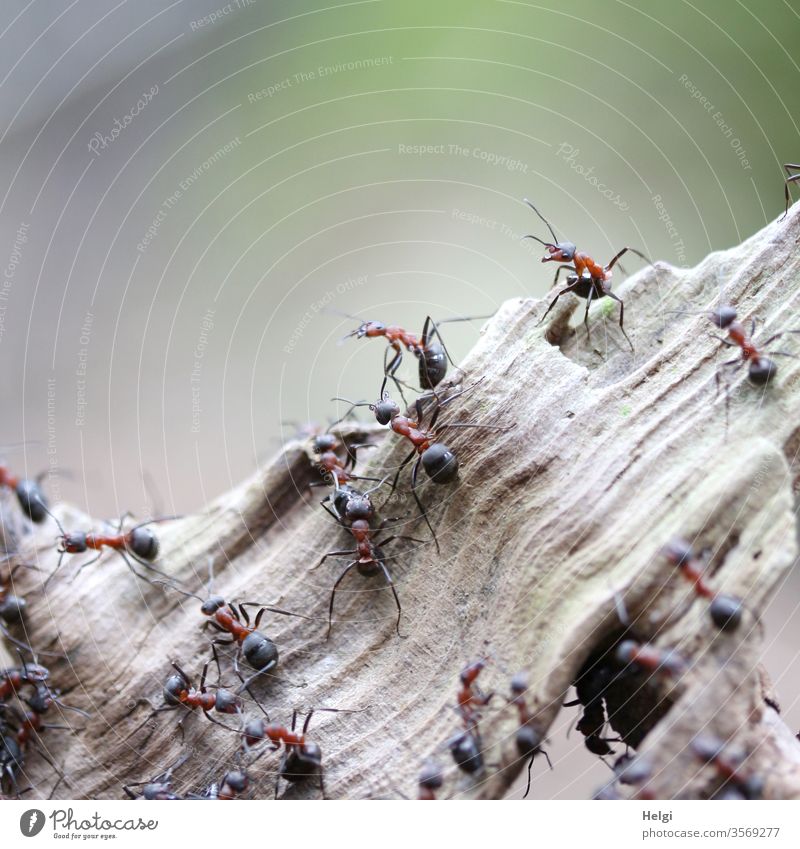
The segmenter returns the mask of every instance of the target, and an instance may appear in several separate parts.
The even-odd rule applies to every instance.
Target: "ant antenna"
[[[552,227],[549,222],[539,211],[529,199],[525,198],[522,201],[531,208],[546,225],[550,231],[554,241],[553,244],[557,243],[558,239]],[[548,246],[549,243],[544,242],[536,236],[526,236],[523,238],[533,238],[542,243],[543,245]]]

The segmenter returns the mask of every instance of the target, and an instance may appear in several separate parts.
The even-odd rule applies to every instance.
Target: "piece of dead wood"
[[[548,299],[505,302],[463,364],[465,385],[480,378],[480,384],[449,407],[442,420],[515,425],[508,432],[448,431],[446,440],[462,459],[459,483],[421,488],[442,547],[399,543],[386,552],[403,605],[402,639],[394,633],[395,605],[382,580],[349,575],[338,594],[333,634],[325,641],[329,590],[345,563],[332,559],[312,570],[324,552],[349,546],[349,540],[305,489],[315,474],[302,444],[292,442],[250,479],[215,501],[201,514],[157,528],[163,544],[159,565],[194,592],[203,595],[209,558],[213,561],[217,591],[229,599],[271,602],[314,619],[266,615],[262,628],[281,648],[280,676],[255,685],[274,722],[288,723],[292,708],[333,707],[364,710],[356,714],[318,714],[311,729],[324,752],[327,791],[334,798],[413,797],[421,763],[433,754],[445,766],[444,796],[501,798],[527,764],[514,756],[514,712],[496,698],[481,718],[487,772],[470,783],[455,768],[443,746],[459,726],[453,706],[459,670],[470,658],[489,656],[485,687],[505,693],[511,673],[526,668],[537,726],[546,733],[585,659],[619,629],[613,598],[620,592],[643,637],[681,652],[690,671],[659,694],[665,707],[639,747],[653,767],[648,790],[657,797],[705,797],[714,787],[713,769],[699,766],[688,745],[698,732],[711,732],[748,756],[746,768],[763,773],[767,798],[800,797],[800,745],[772,707],[759,666],[764,634],[756,614],[781,587],[797,559],[795,496],[799,481],[800,402],[798,362],[781,357],[779,376],[767,389],[750,386],[743,370],[735,372],[727,434],[724,392],[715,397],[714,374],[727,349],[710,336],[707,317],[672,313],[734,303],[742,318],[756,317],[764,335],[794,326],[800,287],[800,206],[732,250],[712,254],[694,269],[646,268],[615,289],[626,301],[626,328],[636,349],[632,355],[617,327],[617,305],[605,300],[590,310],[591,343],[581,323],[584,302],[565,295],[542,326],[537,325]],[[198,602],[136,581],[116,556],[107,556],[71,582],[77,564],[67,562],[44,596],[32,596],[28,635],[35,646],[62,645],[70,661],[53,664],[54,678],[91,717],[81,734],[54,733],[51,750],[69,778],[58,795],[118,799],[124,783],[152,778],[189,748],[192,755],[175,775],[177,789],[198,788],[220,778],[238,747],[237,737],[196,716],[187,719],[183,745],[169,712],[128,738],[148,712],[135,701],[146,696],[157,704],[172,659],[194,673],[210,654]],[[749,609],[738,632],[720,635],[685,581],[658,554],[662,545],[677,534],[712,550],[710,582],[716,589],[744,597]],[[393,469],[407,450],[391,433],[370,457],[364,473],[381,476]],[[264,755],[252,771],[257,796],[271,798],[278,755]],[[38,788],[53,784],[49,767],[33,758],[30,777]],[[66,527],[79,529],[90,520],[61,504],[56,511]],[[414,518],[412,503],[404,498],[387,510]],[[43,569],[53,568],[53,551],[38,551]],[[51,524],[30,545],[52,542]],[[314,795],[318,788],[297,786],[288,795]],[[800,351],[798,339],[785,339],[780,347]]]

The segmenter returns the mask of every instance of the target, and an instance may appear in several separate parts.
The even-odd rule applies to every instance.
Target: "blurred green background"
[[[191,510],[236,483],[279,446],[286,422],[323,421],[334,413],[331,396],[375,397],[383,348],[378,342],[337,341],[355,324],[328,309],[420,328],[425,317],[489,313],[505,299],[547,293],[552,272],[539,264],[540,247],[519,237],[545,231],[520,199],[532,197],[562,234],[605,261],[626,244],[673,264],[688,265],[747,236],[783,211],[782,163],[800,160],[799,2],[663,2],[366,0],[344,3],[197,0],[33,3],[6,0],[0,39],[0,171],[3,277],[0,291],[1,443],[29,442],[5,455],[27,474],[51,468],[50,490],[99,516]],[[597,782],[597,765],[586,756],[579,763],[596,772],[580,786],[542,784],[537,796],[582,794]],[[774,677],[798,681],[793,639],[772,659]],[[461,357],[476,337],[478,324],[447,327],[450,350]]]

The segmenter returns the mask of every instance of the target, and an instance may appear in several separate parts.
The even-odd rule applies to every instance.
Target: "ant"
[[[382,395],[389,379],[393,381],[401,397],[405,403],[402,385],[410,388],[396,377],[396,373],[402,361],[404,348],[419,360],[419,384],[422,389],[432,391],[435,396],[436,388],[445,378],[448,368],[448,361],[454,368],[458,368],[448,352],[438,328],[440,324],[485,319],[492,316],[458,317],[435,321],[430,316],[426,317],[423,327],[422,334],[418,336],[396,325],[387,325],[378,321],[365,321],[355,316],[347,316],[363,322],[357,328],[343,338],[385,338],[388,344],[384,356],[384,378],[381,388]],[[390,350],[394,352],[391,361],[387,363],[387,355]]]
[[[45,477],[44,473],[34,480],[21,478],[13,474],[5,464],[0,464],[0,488],[11,490],[15,492],[21,511],[33,522],[39,524],[45,521],[48,515],[47,502],[40,485],[41,480]]]
[[[785,163],[783,166],[787,174],[784,185],[785,195],[785,210],[783,215],[780,220],[783,220],[787,215],[791,201],[789,189],[789,185],[800,180],[800,173],[791,173],[800,171],[800,164]]]
[[[662,650],[652,645],[638,642],[632,639],[627,639],[619,643],[616,649],[615,656],[618,663],[624,666],[646,671],[667,677],[678,677],[686,671],[686,661],[674,650]]]
[[[696,593],[702,598],[711,599],[709,610],[710,616],[716,627],[723,631],[734,631],[740,626],[744,606],[743,601],[735,596],[724,594],[716,594],[705,581],[704,576],[705,558],[696,554],[690,544],[686,540],[675,538],[663,550],[663,554],[672,565],[679,569],[684,576],[692,583]]]
[[[457,699],[457,709],[467,729],[476,727],[480,714],[480,708],[487,706],[496,693],[485,694],[476,686],[476,681],[486,664],[483,659],[469,664],[461,671],[460,676],[461,687],[458,692]]]
[[[27,662],[23,661],[22,666],[0,670],[0,702],[4,701],[23,687],[27,685],[37,686],[47,681],[50,673],[47,668],[36,663]]]
[[[540,242],[548,250],[541,262],[559,262],[553,282],[554,287],[562,270],[575,271],[568,277],[566,287],[559,291],[538,323],[541,324],[563,294],[571,292],[587,301],[584,319],[588,337],[590,335],[588,321],[589,309],[592,301],[608,297],[620,304],[619,327],[633,352],[633,345],[623,327],[624,309],[624,301],[611,291],[612,268],[625,253],[630,252],[652,265],[651,261],[641,252],[631,247],[625,247],[616,254],[607,265],[602,266],[587,254],[577,250],[576,245],[570,242],[559,242],[552,226],[528,199],[523,200],[547,226],[553,238],[553,242],[549,243],[534,235],[523,236]]]
[[[582,706],[583,712],[576,724],[577,730],[583,735],[586,748],[592,753],[602,758],[615,753],[607,743],[617,741],[602,737],[607,721],[605,695],[616,674],[603,657],[599,660],[590,660],[590,665],[582,670],[574,684],[577,698],[571,701],[564,703],[563,707]]]
[[[149,801],[158,800],[179,800],[183,797],[176,794],[173,789],[172,772],[188,760],[191,754],[187,753],[182,756],[164,772],[147,781],[138,782],[123,786],[123,791],[128,798],[136,800],[140,799]],[[142,793],[138,795],[131,789],[137,787],[143,787]]]
[[[311,442],[311,449],[317,458],[315,465],[323,479],[319,482],[313,482],[308,486],[313,487],[332,485],[337,488],[356,480],[378,481],[379,479],[356,475],[352,472],[357,461],[356,454],[358,448],[375,447],[373,443],[347,444],[336,434],[329,431],[314,435]],[[344,457],[340,456],[344,451]]]
[[[283,747],[275,788],[275,797],[277,800],[281,778],[292,784],[306,781],[314,776],[318,776],[321,795],[325,800],[324,775],[322,764],[322,750],[317,743],[306,740],[306,736],[314,712],[313,708],[306,716],[301,733],[295,731],[298,712],[293,710],[291,729],[272,724],[264,727],[263,731],[265,738],[269,739],[275,750]],[[334,709],[320,708],[319,710],[338,712]]]
[[[156,523],[175,520],[180,517],[172,516],[150,519],[135,526],[127,532],[123,532],[123,523],[130,514],[121,517],[114,533],[108,534],[89,532],[67,532],[55,516],[50,512],[60,531],[59,542],[59,559],[55,568],[45,581],[45,587],[60,568],[65,554],[80,554],[91,550],[99,552],[96,556],[82,564],[75,575],[75,579],[83,569],[99,560],[105,547],[116,551],[136,577],[154,585],[158,583],[149,578],[134,567],[131,560],[144,567],[148,570],[165,578],[171,577],[153,565],[159,554],[159,541],[153,530],[146,526]]]
[[[531,771],[536,754],[543,754],[551,770],[554,768],[547,752],[540,747],[544,740],[544,736],[533,724],[534,717],[530,712],[525,699],[525,694],[528,689],[528,680],[526,674],[518,673],[510,681],[511,696],[508,702],[517,708],[519,719],[519,727],[516,733],[515,742],[518,753],[523,758],[530,757],[527,769],[527,786],[523,798],[527,797],[530,791],[531,783]]]
[[[355,567],[363,577],[373,577],[382,572],[393,594],[397,609],[396,632],[401,637],[399,626],[402,614],[402,607],[390,573],[385,563],[386,557],[383,551],[383,547],[396,540],[406,540],[420,543],[425,541],[402,535],[392,535],[381,540],[375,539],[391,520],[387,519],[373,527],[376,520],[376,512],[370,496],[371,490],[363,493],[350,486],[335,489],[332,500],[333,510],[323,503],[323,507],[335,518],[338,523],[352,534],[356,544],[355,548],[327,552],[312,569],[320,567],[328,557],[350,556],[357,555],[345,568],[334,584],[331,594],[329,606],[329,622],[326,640],[330,635],[335,597],[338,586],[350,571]]]
[[[433,537],[438,553],[440,548],[433,528],[417,492],[417,479],[420,465],[432,482],[442,485],[451,483],[457,479],[459,468],[458,457],[443,443],[438,441],[440,434],[447,429],[460,429],[473,428],[486,430],[507,431],[509,427],[470,423],[450,422],[437,426],[439,414],[446,405],[476,387],[482,381],[478,381],[469,387],[454,393],[442,400],[438,400],[428,425],[423,427],[425,412],[423,401],[432,396],[415,399],[416,420],[401,414],[399,405],[384,391],[377,402],[367,405],[380,425],[388,425],[395,433],[411,442],[413,448],[400,464],[391,486],[391,493],[395,491],[399,477],[405,467],[416,457],[411,474],[411,490],[417,506]],[[353,407],[366,405],[362,403],[353,403]]]
[[[724,752],[725,744],[717,738],[711,735],[699,735],[693,739],[691,745],[692,751],[701,762],[712,765],[725,785],[730,785],[730,789],[734,793],[728,792],[725,797],[752,800],[762,798],[764,782],[762,778],[754,773],[747,775],[741,773],[741,767],[742,757],[732,757]]]

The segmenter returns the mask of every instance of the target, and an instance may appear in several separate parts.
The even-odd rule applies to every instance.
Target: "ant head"
[[[88,550],[87,541],[87,534],[84,532],[72,532],[68,533],[63,533],[60,539],[59,551],[63,553],[83,553]]]
[[[256,670],[260,670],[277,665],[279,657],[279,653],[273,641],[258,631],[253,631],[242,641],[242,651],[249,664]]]
[[[215,706],[215,710],[220,713],[233,714],[238,712],[240,707],[240,701],[235,694],[228,690],[221,688],[216,691]]]
[[[247,745],[253,746],[267,737],[266,731],[267,727],[263,719],[257,718],[248,721],[245,725],[242,734]]]
[[[662,550],[663,555],[675,566],[679,568],[690,562],[694,557],[694,552],[690,543],[683,539],[679,538],[675,538],[668,543]]]
[[[53,697],[46,685],[40,685],[36,690],[34,695],[27,699],[29,705],[34,712],[38,714],[44,714],[53,705]]]
[[[159,545],[158,540],[155,534],[151,529],[144,527],[137,527],[130,532],[128,540],[128,547],[132,553],[143,560],[152,561],[157,558],[159,550]]]
[[[639,648],[639,644],[633,640],[623,640],[617,647],[615,654],[617,662],[623,665],[626,665],[632,662]]]
[[[26,607],[26,603],[25,599],[14,595],[7,595],[0,602],[0,618],[11,624],[18,623],[23,619]]]
[[[142,800],[159,800],[165,797],[173,798],[172,793],[171,782],[165,782],[161,783],[156,782],[145,785],[142,791]]]
[[[49,670],[45,667],[35,663],[25,663],[22,670],[26,679],[30,683],[44,683],[49,677]]]
[[[435,790],[440,789],[443,785],[443,777],[441,769],[439,765],[433,762],[428,762],[423,767],[419,776],[419,785],[430,790]]]
[[[382,425],[388,425],[395,417],[399,415],[400,411],[399,405],[387,395],[385,394],[382,399],[374,404],[369,405],[369,409],[373,412],[378,423]]]
[[[33,523],[40,523],[44,522],[48,515],[47,504],[39,484],[35,481],[27,479],[19,480],[16,489],[16,493],[21,509]]]
[[[735,309],[729,306],[722,306],[712,312],[710,316],[710,319],[714,325],[721,329],[727,329],[737,318],[737,313]]]
[[[532,754],[538,751],[544,738],[541,732],[529,725],[525,725],[518,729],[516,736],[516,745],[520,756],[524,757]]]
[[[526,673],[517,673],[511,678],[510,688],[513,696],[518,696],[522,695],[528,690],[528,679]]]
[[[346,518],[350,521],[365,520],[369,520],[374,513],[374,509],[369,497],[360,493],[354,491],[346,500],[344,513]]]
[[[303,759],[310,763],[315,767],[320,767],[322,763],[322,751],[320,746],[315,742],[305,742],[302,749]]]
[[[455,480],[458,475],[459,465],[458,460],[454,453],[442,443],[435,443],[422,453],[422,464],[429,478],[435,483],[444,484],[450,483]]]
[[[740,599],[730,595],[721,594],[716,596],[712,601],[709,608],[711,618],[715,626],[721,630],[726,631],[733,631],[737,629],[741,621],[743,604]]]
[[[177,673],[170,676],[165,683],[163,689],[162,693],[165,703],[170,706],[180,705],[180,694],[187,689],[188,683],[182,674]]]
[[[315,436],[313,443],[313,451],[317,454],[322,454],[329,451],[333,451],[338,445],[338,439],[333,434],[327,433],[326,433]]]
[[[249,782],[248,777],[246,773],[238,770],[233,770],[225,775],[223,779],[222,784],[228,788],[234,793],[242,793],[247,789]]]
[[[573,243],[565,242],[561,242],[554,244],[544,243],[548,253],[542,257],[542,263],[554,261],[568,263],[573,261],[577,248]]]
[[[201,608],[202,613],[207,616],[211,616],[227,604],[222,596],[217,595],[210,597],[202,603]]]
[[[757,360],[751,360],[749,366],[748,373],[748,377],[751,382],[757,385],[764,385],[771,381],[775,376],[777,372],[777,364],[772,360],[766,357],[761,357]]]
[[[386,326],[382,322],[376,321],[368,321],[361,324],[351,335],[353,335],[360,339],[366,336],[370,336],[379,335],[384,332]]]

